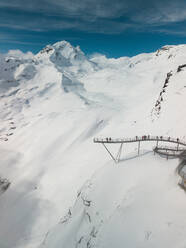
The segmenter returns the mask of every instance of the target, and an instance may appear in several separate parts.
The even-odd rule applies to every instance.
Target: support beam
[[[116,162],[119,162],[120,160],[122,149],[123,143],[120,144],[122,145],[120,145],[118,153],[116,157]]]
[[[140,140],[138,143],[138,156],[140,152]]]
[[[114,161],[116,163],[117,163],[116,159],[114,157],[105,145],[106,144],[102,143],[105,148],[111,157]]]

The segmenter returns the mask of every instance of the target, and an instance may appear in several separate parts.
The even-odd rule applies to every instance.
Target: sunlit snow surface
[[[122,163],[114,164],[102,146],[93,143],[93,137],[111,137],[120,138],[146,134],[155,135],[163,135],[185,139],[186,131],[185,125],[186,121],[186,66],[177,72],[178,66],[186,64],[186,45],[170,46],[151,54],[142,54],[132,58],[109,59],[101,55],[96,55],[90,58],[86,57],[80,49],[72,47],[69,43],[63,41],[47,47],[36,55],[22,53],[18,51],[11,51],[5,55],[0,55],[0,155],[0,177],[8,179],[11,183],[9,187],[0,197],[0,247],[4,248],[33,248],[37,247],[48,248],[86,248],[97,247],[101,248],[126,247],[154,247],[184,248],[186,244],[186,197],[184,191],[178,186],[179,178],[175,170],[179,163],[178,159],[168,160],[152,154],[152,147],[156,144],[150,143],[142,144],[140,157],[137,156],[137,144],[125,145],[122,154]],[[163,89],[160,112],[155,106]],[[172,75],[169,80],[168,85],[164,88],[167,73],[172,71]],[[118,147],[111,145],[110,149],[115,153]]]

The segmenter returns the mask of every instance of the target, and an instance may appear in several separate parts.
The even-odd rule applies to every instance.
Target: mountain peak
[[[59,42],[58,42],[52,45],[52,46],[55,50],[55,52],[59,53],[66,58],[74,57],[75,58],[80,56],[81,57],[85,57],[84,53],[81,50],[79,46],[75,47],[73,46],[68,42],[64,40]]]
[[[72,49],[72,45],[67,41],[64,40],[60,41],[59,41],[53,44],[52,46],[59,49],[66,47],[71,47]]]
[[[80,46],[75,47],[73,46],[68,42],[64,40],[55,43],[52,45],[48,45],[44,48],[38,53],[38,57],[43,58],[44,55],[44,58],[49,57],[52,62],[54,61],[52,60],[57,60],[62,61],[67,60],[85,60],[85,56],[84,54],[79,47]],[[65,61],[66,64],[67,61]]]

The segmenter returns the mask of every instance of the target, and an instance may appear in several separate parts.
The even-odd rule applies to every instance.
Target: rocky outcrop
[[[0,176],[0,194],[4,193],[9,187],[11,183],[7,180],[9,179],[1,178]]]
[[[159,117],[162,106],[162,103],[164,99],[164,96],[166,92],[166,88],[168,87],[170,78],[173,75],[171,70],[169,73],[168,72],[163,86],[158,98],[152,111],[152,115],[156,115],[154,116]]]
[[[185,64],[178,66],[177,71],[178,72],[182,71],[183,68],[186,67],[186,64]]]

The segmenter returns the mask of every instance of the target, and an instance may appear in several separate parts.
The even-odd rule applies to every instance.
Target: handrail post
[[[168,161],[168,153],[166,148],[167,158]]]

